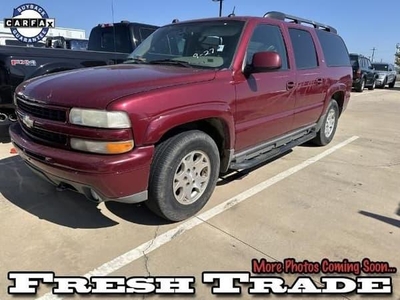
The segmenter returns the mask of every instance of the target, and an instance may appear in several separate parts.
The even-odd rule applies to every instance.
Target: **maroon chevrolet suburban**
[[[178,221],[191,217],[204,207],[214,191],[219,175],[236,170],[248,169],[279,155],[298,145],[311,141],[318,145],[327,145],[333,138],[340,117],[348,103],[352,86],[352,70],[347,47],[334,28],[312,21],[276,12],[270,12],[261,17],[227,17],[178,22],[160,28],[146,39],[128,58],[124,64],[83,69],[42,76],[26,81],[19,85],[15,93],[18,122],[9,128],[12,142],[29,167],[59,188],[77,191],[93,201],[145,202],[153,212],[170,221]]]

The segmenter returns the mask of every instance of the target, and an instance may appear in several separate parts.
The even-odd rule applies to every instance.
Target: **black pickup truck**
[[[16,117],[14,112],[13,93],[16,87],[25,80],[42,75],[79,68],[92,67],[119,63],[123,62],[132,51],[146,38],[158,28],[159,26],[123,21],[119,23],[100,24],[92,29],[89,37],[87,50],[79,51],[75,50],[51,48],[41,48],[18,46],[0,46],[0,132],[6,132],[10,123],[16,121]]]

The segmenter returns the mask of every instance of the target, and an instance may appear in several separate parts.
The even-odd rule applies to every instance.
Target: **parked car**
[[[385,88],[386,84],[390,88],[394,88],[397,78],[397,72],[396,72],[394,64],[388,63],[373,63],[372,65],[376,72],[378,77],[376,81],[376,83],[377,87],[381,88]]]
[[[54,37],[50,37],[46,38],[46,47],[48,48],[52,48],[78,50],[87,50],[88,46],[88,41],[87,39],[67,38],[66,38],[62,36],[52,36]]]
[[[345,110],[350,98],[352,83],[352,71],[347,46],[334,28],[313,21],[271,11],[263,17],[228,17],[179,22],[162,27],[149,37],[132,53],[124,64],[83,69],[31,79],[18,86],[16,94],[18,121],[10,127],[11,140],[20,155],[33,170],[61,189],[70,189],[81,193],[94,202],[115,201],[133,203],[144,201],[153,212],[170,221],[179,221],[193,216],[206,204],[213,192],[219,175],[236,170],[249,169],[308,141],[323,146],[331,142],[335,134],[339,118]]]
[[[13,94],[15,87],[24,81],[34,77],[69,70],[90,67],[114,64],[123,62],[132,51],[148,36],[158,28],[158,26],[123,21],[123,22],[111,24],[100,24],[92,29],[89,37],[88,46],[88,50],[76,51],[65,49],[42,48],[26,47],[0,46],[0,126],[4,126],[8,127],[16,118],[14,111]]]
[[[367,88],[370,90],[374,90],[376,86],[377,75],[371,63],[370,59],[360,54],[351,53],[350,58],[353,70],[353,88],[358,92],[363,92],[364,89]]]

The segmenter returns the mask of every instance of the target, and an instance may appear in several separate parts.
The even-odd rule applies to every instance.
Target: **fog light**
[[[94,190],[90,189],[91,195],[96,201],[100,202],[102,200],[101,198]]]

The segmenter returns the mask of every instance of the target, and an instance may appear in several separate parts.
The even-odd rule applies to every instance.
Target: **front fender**
[[[51,73],[55,73],[57,72],[82,68],[83,66],[79,64],[67,63],[62,62],[58,62],[56,63],[50,63],[42,65],[39,67],[32,73],[28,75],[24,78],[24,81],[35,77]]]
[[[227,103],[217,102],[206,102],[208,103],[191,105],[168,111],[150,120],[143,140],[147,144],[155,144],[169,131],[177,127],[194,122],[209,119],[216,119],[222,122],[225,141],[225,148],[229,149],[233,149],[235,137],[234,132],[234,118],[230,107]]]

